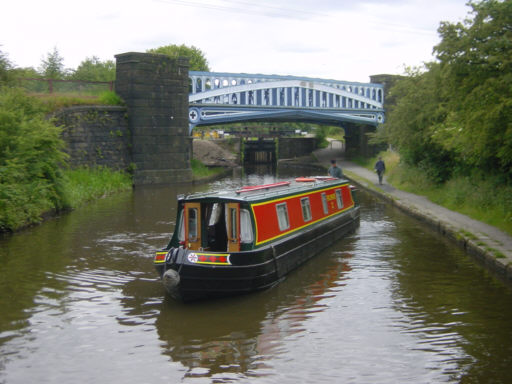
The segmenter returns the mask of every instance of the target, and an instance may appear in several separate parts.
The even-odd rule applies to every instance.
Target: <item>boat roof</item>
[[[309,191],[342,185],[348,183],[348,179],[340,179],[327,176],[312,176],[310,177],[299,177],[289,181],[281,181],[275,183],[251,186],[247,186],[219,191],[204,192],[178,196],[178,200],[194,201],[201,200],[236,201],[243,202],[254,202],[271,199],[281,196],[287,196]]]

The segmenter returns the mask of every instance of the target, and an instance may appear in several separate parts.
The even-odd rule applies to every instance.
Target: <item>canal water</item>
[[[212,301],[183,304],[168,298],[153,269],[152,260],[154,250],[165,245],[174,226],[177,194],[274,181],[283,177],[253,176],[229,178],[202,186],[146,187],[98,201],[18,234],[0,238],[0,383],[306,383],[508,383],[512,374],[512,290],[492,277],[460,249],[427,227],[368,194],[361,192],[361,225],[357,231],[319,254],[272,289],[251,295]]]

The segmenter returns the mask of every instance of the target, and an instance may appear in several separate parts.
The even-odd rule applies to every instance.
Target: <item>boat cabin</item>
[[[236,252],[256,249],[270,242],[304,229],[353,207],[354,203],[348,182],[339,179],[325,178],[299,178],[292,182],[281,182],[257,186],[247,186],[233,192],[205,193],[178,197],[178,219],[175,231],[168,247],[181,247],[191,250],[213,252]]]

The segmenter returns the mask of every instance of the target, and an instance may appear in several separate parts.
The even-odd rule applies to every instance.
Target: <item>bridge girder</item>
[[[323,123],[325,124],[343,122],[362,123],[373,125],[379,124],[383,119],[382,111],[375,110],[370,112],[347,110],[330,110],[324,109],[320,110],[292,108],[284,108],[233,106],[202,105],[202,106],[195,105],[189,107],[189,121],[193,126],[202,125],[210,125],[242,121],[305,121]]]
[[[200,72],[190,72],[189,117],[190,131],[194,126],[254,120],[275,121],[308,121],[322,123],[350,122],[377,125],[384,122],[383,93],[383,86],[379,84],[348,82],[287,76],[235,74]]]

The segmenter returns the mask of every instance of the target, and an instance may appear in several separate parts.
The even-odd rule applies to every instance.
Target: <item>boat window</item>
[[[188,211],[188,240],[191,241],[196,241],[197,239],[197,208],[189,208]]]
[[[276,205],[277,214],[279,227],[281,231],[288,229],[290,227],[288,215],[287,205],[286,203],[282,203]]]
[[[327,197],[325,193],[321,193],[322,202],[323,210],[324,214],[328,214],[328,206]]]
[[[342,190],[338,189],[334,192],[336,192],[336,198],[338,209],[342,209],[343,207],[343,203],[342,198],[341,191]]]
[[[249,211],[246,209],[241,209],[240,212],[240,232],[241,242],[244,243],[252,243],[253,241],[253,233],[251,220]]]
[[[180,214],[180,216],[178,222],[178,238],[179,242],[184,242],[185,240],[185,234],[184,217],[183,212],[184,212],[183,210]]]
[[[310,203],[309,197],[305,197],[301,199],[301,204],[303,217],[304,221],[309,221],[312,219]]]

